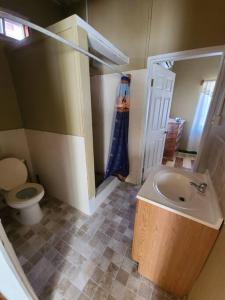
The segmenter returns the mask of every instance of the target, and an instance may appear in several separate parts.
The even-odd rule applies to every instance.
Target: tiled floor
[[[196,157],[196,155],[192,154],[184,153],[180,152],[176,152],[175,156],[174,157],[173,161],[168,161],[170,160],[163,159],[163,163],[164,165],[173,167],[178,168],[188,169],[192,170],[193,168]]]
[[[131,260],[130,253],[133,229],[135,206],[135,198],[137,191],[137,187],[122,182],[107,199],[92,217],[85,216],[73,208],[55,199],[48,199],[43,201],[42,206],[44,217],[40,224],[32,226],[22,226],[8,216],[9,208],[4,209],[3,224],[19,258],[22,266],[39,298],[43,300],[73,300],[77,299],[82,300],[90,299],[99,300],[105,299],[112,300],[118,299],[131,300],[142,300],[146,299],[157,300],[166,300],[176,298],[153,286],[151,282],[137,274],[137,264]]]

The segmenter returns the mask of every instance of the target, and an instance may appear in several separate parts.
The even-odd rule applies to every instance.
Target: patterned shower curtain
[[[109,158],[106,172],[105,177],[106,178],[110,176],[115,176],[122,181],[126,181],[125,180],[129,173],[129,169],[128,146],[128,138],[129,116],[129,108],[130,86],[130,75],[122,76],[119,91],[116,108],[116,115],[114,128]]]

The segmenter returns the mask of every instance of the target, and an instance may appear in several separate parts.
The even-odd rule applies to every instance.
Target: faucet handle
[[[191,181],[190,184],[194,186],[199,192],[204,193],[205,193],[207,186],[208,186],[207,183],[203,182],[199,184],[195,184],[197,183]]]

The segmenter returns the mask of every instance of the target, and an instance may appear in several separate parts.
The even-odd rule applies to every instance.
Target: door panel
[[[2,261],[5,265],[5,268],[2,272],[6,276],[8,277],[12,284],[13,289],[11,290],[6,286],[5,286],[3,281],[1,277],[1,272],[0,273],[0,289],[7,298],[7,299],[12,300],[16,299],[17,300],[23,299],[24,300],[38,300],[38,299],[25,274],[21,266],[14,250],[7,236],[3,227],[0,218],[0,254]]]
[[[149,94],[149,104],[148,119],[146,128],[145,147],[144,165],[143,172],[143,179],[146,178],[151,168],[160,164],[161,164],[163,153],[165,141],[165,134],[170,111],[171,104],[174,84],[175,80],[175,73],[164,68],[154,63],[153,68],[152,77],[150,81],[152,86],[150,87],[151,91]]]

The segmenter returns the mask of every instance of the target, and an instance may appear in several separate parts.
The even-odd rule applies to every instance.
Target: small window
[[[27,37],[29,36],[29,31],[28,27],[23,25],[19,23],[8,19],[7,19],[4,18],[0,19],[0,33],[3,34],[8,37],[18,40],[22,40]]]
[[[3,34],[4,33],[3,28],[3,21],[4,20],[0,19],[0,33]]]

